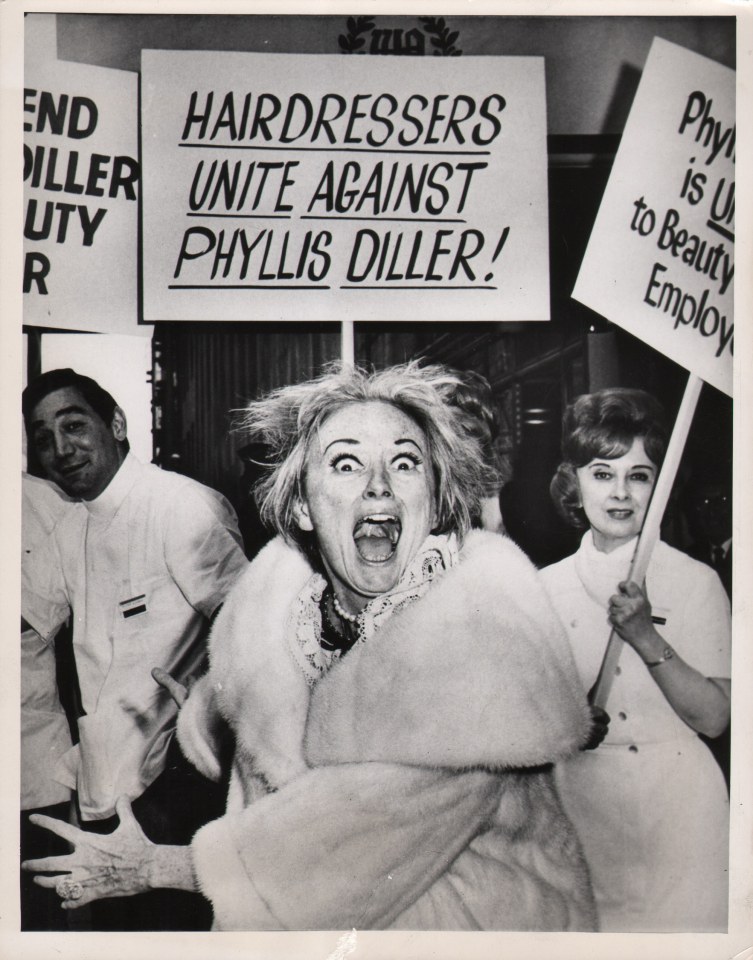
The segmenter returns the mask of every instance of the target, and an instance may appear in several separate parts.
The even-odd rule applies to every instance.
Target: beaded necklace
[[[320,643],[323,649],[330,651],[340,651],[343,655],[362,637],[363,629],[363,619],[360,614],[350,614],[343,610],[332,588],[328,586],[323,593],[320,602],[320,608],[322,615],[322,629]]]

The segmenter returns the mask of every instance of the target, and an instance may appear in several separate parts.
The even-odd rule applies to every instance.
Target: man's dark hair
[[[111,425],[115,409],[117,405],[113,397],[92,378],[79,374],[70,368],[60,368],[43,373],[32,381],[22,393],[22,408],[24,420],[28,429],[33,411],[40,401],[51,393],[64,388],[74,388],[107,425]]]
[[[114,398],[92,378],[80,374],[70,368],[59,368],[42,374],[30,382],[22,393],[22,412],[27,431],[29,435],[32,414],[38,403],[51,393],[64,388],[75,388],[82,398],[103,421],[109,427],[112,423],[115,408],[118,406]],[[121,443],[126,452],[131,448],[126,438]]]

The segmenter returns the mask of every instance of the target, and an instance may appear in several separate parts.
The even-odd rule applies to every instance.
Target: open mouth
[[[396,516],[387,514],[374,514],[359,519],[354,528],[353,536],[357,551],[362,559],[372,563],[381,563],[390,559],[395,552],[401,533],[401,522]]]

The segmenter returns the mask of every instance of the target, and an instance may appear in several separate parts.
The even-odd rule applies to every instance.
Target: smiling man
[[[42,397],[29,412],[26,427],[31,429],[29,439],[41,466],[48,478],[54,481],[70,496],[89,501],[99,496],[114,477],[127,455],[126,423],[123,411],[113,402],[109,404],[106,391],[79,385],[63,386]],[[54,384],[55,380],[50,377],[48,382]]]
[[[208,622],[247,563],[234,512],[222,495],[185,477],[141,463],[128,449],[126,416],[109,393],[93,380],[67,368],[44,373],[24,391],[23,406],[30,456],[38,462],[41,472],[77,502],[55,529],[53,548],[59,555],[61,601],[54,612],[32,624],[44,638],[53,633],[72,610],[74,654],[83,714],[78,720],[79,743],[63,756],[53,776],[76,791],[82,822],[95,832],[106,832],[113,828],[116,798],[126,793],[158,834],[171,844],[188,838],[209,814],[200,808],[201,795],[172,742],[177,710],[170,697],[151,677],[151,668],[160,666],[186,684],[204,668]],[[151,907],[143,917],[129,904],[130,916],[111,920],[122,929],[150,929],[160,924]],[[181,927],[172,909],[164,919]],[[39,609],[50,609],[40,597]]]

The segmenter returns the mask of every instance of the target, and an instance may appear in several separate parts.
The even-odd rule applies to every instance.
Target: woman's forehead
[[[353,402],[339,406],[320,424],[314,442],[323,450],[333,443],[341,440],[359,444],[373,444],[390,446],[402,440],[411,440],[423,448],[426,443],[426,438],[423,430],[410,415],[389,402],[381,401],[371,401]]]
[[[639,463],[643,465],[655,466],[652,460],[646,452],[644,440],[642,436],[634,437],[630,446],[622,452],[618,452],[608,456],[601,456],[597,454],[591,458],[590,463],[599,463],[603,462],[614,463],[634,464]]]

